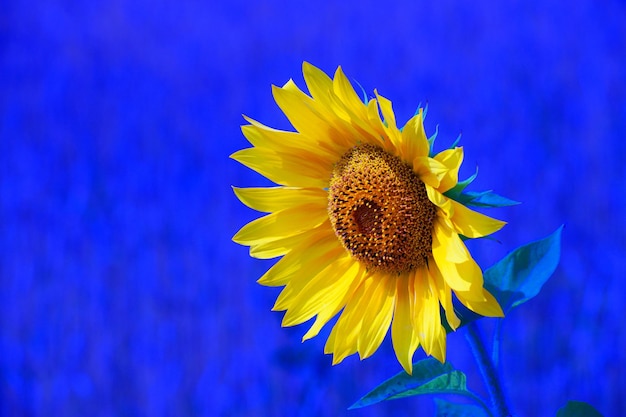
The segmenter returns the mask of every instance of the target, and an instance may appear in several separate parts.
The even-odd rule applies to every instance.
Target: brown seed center
[[[333,229],[345,248],[358,260],[370,269],[394,273],[402,273],[425,265],[432,252],[432,238],[433,222],[436,215],[436,207],[428,198],[425,186],[408,164],[379,147],[364,143],[349,150],[336,164],[330,180],[328,211]]]
[[[359,232],[366,235],[371,235],[380,234],[381,225],[376,220],[381,208],[374,202],[365,200],[363,204],[356,207],[353,212],[353,219]]]

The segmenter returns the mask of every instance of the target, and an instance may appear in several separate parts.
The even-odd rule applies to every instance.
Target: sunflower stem
[[[481,333],[475,321],[467,325],[467,331],[466,335],[474,356],[476,360],[489,394],[495,416],[500,417],[508,417],[512,415],[507,406],[503,390],[499,380],[497,372],[490,356],[487,351]]]

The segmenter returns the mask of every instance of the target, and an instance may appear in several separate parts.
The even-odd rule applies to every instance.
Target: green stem
[[[502,328],[503,320],[502,318],[497,318],[494,333],[494,338],[492,352],[492,360],[495,368],[498,369],[499,363],[500,349],[500,345]]]
[[[496,370],[486,348],[476,322],[473,322],[467,325],[467,338],[480,370],[490,396],[494,413],[498,417],[507,417],[511,416],[504,395]]]

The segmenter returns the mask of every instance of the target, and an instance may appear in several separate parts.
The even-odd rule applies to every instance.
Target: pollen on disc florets
[[[428,198],[425,186],[408,164],[377,146],[369,144],[361,144],[351,149],[341,157],[334,167],[330,182],[328,210],[333,229],[345,248],[358,260],[370,269],[394,273],[402,273],[425,265],[432,252],[432,242],[433,222],[436,215],[436,207]]]

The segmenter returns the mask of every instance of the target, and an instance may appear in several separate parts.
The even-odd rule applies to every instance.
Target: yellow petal
[[[369,301],[365,295],[369,293],[369,289],[373,284],[374,281],[371,276],[363,280],[350,299],[348,300],[345,308],[338,319],[329,336],[324,349],[325,353],[333,353],[333,365],[339,363],[348,356],[357,352],[358,348],[358,336],[362,329],[363,315],[366,310]]]
[[[336,118],[336,126],[341,126],[340,130],[350,136],[355,136],[350,127],[350,123],[352,119],[351,113],[346,107],[339,97],[336,96],[333,87],[333,82],[323,71],[306,62],[303,65],[303,74],[308,88],[314,100],[322,106],[331,114]],[[349,124],[342,123],[342,121]]]
[[[317,138],[318,141],[327,141],[333,138],[331,131],[337,128],[336,124],[337,120],[337,116],[331,113],[320,104],[305,94],[290,80],[287,84],[281,88],[274,85],[272,89],[275,101],[297,131],[311,138]]]
[[[278,105],[294,127],[301,133],[311,133],[314,132],[325,133],[328,126],[324,117],[325,111],[313,98],[306,95],[291,79],[281,87],[276,86],[272,86],[272,92],[275,100]],[[313,121],[320,122],[324,122],[319,128],[315,128]],[[312,132],[307,132],[309,126],[314,129]],[[309,137],[323,137],[323,135],[319,136],[314,134]]]
[[[437,212],[437,219],[442,222],[442,224],[449,228],[450,230],[454,229],[451,219],[454,213],[454,207],[451,199],[446,197],[436,189],[427,184],[425,186],[429,200],[438,207]]]
[[[337,135],[341,134],[346,136],[343,142],[337,138],[336,143],[342,143],[344,147],[351,147],[358,143],[369,143],[378,144],[380,141],[380,135],[376,130],[369,122],[367,115],[364,117],[359,113],[367,112],[366,108],[364,104],[360,104],[360,111],[355,112],[356,109],[350,105],[343,102],[337,95],[330,94],[330,100],[333,111],[339,118],[343,120],[343,124],[341,133],[337,131]]]
[[[386,137],[386,133],[382,122],[380,117],[378,105],[376,99],[371,99],[367,105],[368,123],[373,129],[377,134],[372,138],[374,142],[372,143],[381,146],[385,150],[395,155],[395,148],[392,142]]]
[[[409,294],[409,279],[413,280],[415,276],[411,273],[412,277],[406,276],[402,276],[396,279],[397,287],[397,293],[391,333],[393,346],[396,356],[398,360],[406,372],[410,375],[412,374],[412,361],[414,353],[419,345],[419,343],[411,318],[411,314]]]
[[[432,249],[435,260],[444,261],[452,263],[462,263],[466,261],[471,257],[464,244],[456,232],[447,227],[442,220],[437,218],[434,223],[433,228],[433,238]]]
[[[331,141],[321,141],[296,132],[277,130],[266,126],[244,115],[244,119],[250,123],[241,127],[242,132],[249,142],[255,147],[268,149],[272,151],[298,155],[302,158],[308,160],[319,160],[332,163],[338,159],[341,155],[341,150]]]
[[[363,115],[365,107],[362,103],[358,106],[353,106],[349,103],[345,103],[342,99],[335,94],[333,83],[324,72],[306,62],[303,66],[304,77],[314,102],[318,105],[316,108],[318,113],[326,122],[329,127],[327,137],[320,141],[321,146],[326,146],[326,142],[332,142],[336,145],[332,150],[337,152],[337,145],[342,149],[353,146],[359,142],[367,142],[375,133],[367,122],[367,117]],[[300,97],[306,97],[293,83],[288,83],[285,88],[292,90]],[[308,98],[302,100],[310,105]],[[337,160],[342,155],[338,155]]]
[[[393,145],[393,149],[396,150],[396,155],[400,149],[401,135],[397,127],[395,116],[392,107],[391,101],[381,95],[380,96],[376,90],[374,92],[383,117],[381,124],[386,135]],[[400,155],[401,159],[404,155]]]
[[[347,253],[342,257],[338,258],[317,274],[291,299],[288,309],[283,319],[282,326],[290,326],[302,323],[321,313],[326,308],[330,306],[333,311],[345,297],[349,289],[354,283],[359,271],[359,265]]]
[[[452,329],[455,330],[460,326],[460,320],[455,313],[452,299],[452,295],[451,288],[447,285],[436,264],[433,262],[428,264],[428,271],[438,294],[439,301],[445,312],[446,320]]]
[[[233,153],[230,157],[271,180],[280,185],[310,188],[323,188],[328,186],[328,182],[332,171],[332,164],[321,160],[311,160],[311,155],[296,155],[277,152],[263,148],[248,148]]]
[[[430,354],[437,359],[442,363],[444,363],[446,359],[446,333],[444,328],[440,325],[438,325],[435,330],[435,334],[433,336],[434,339],[431,352]]]
[[[412,311],[413,315],[413,325],[415,329],[417,337],[424,350],[428,353],[429,348],[427,334],[427,323],[428,315],[427,306],[429,294],[427,278],[423,269],[418,269],[415,271],[414,290],[414,307]]]
[[[483,301],[475,301],[467,297],[467,294],[462,292],[455,292],[460,302],[471,310],[483,316],[490,317],[504,317],[504,314],[499,304],[493,295],[483,288]]]
[[[446,174],[447,170],[446,166],[434,159],[426,156],[419,156],[413,159],[413,167],[414,171],[424,183],[434,189],[437,189],[440,185],[442,177]]]
[[[332,81],[324,72],[307,62],[303,62],[303,75],[309,91],[313,99],[325,105],[330,111],[330,104],[328,100],[329,94],[332,90],[333,86]]]
[[[425,276],[428,281],[427,302],[424,303],[425,309],[425,329],[428,349],[427,353],[438,359],[441,363],[445,362],[446,344],[446,338],[445,331],[441,323],[439,291],[431,274],[426,271]]]
[[[358,268],[354,277],[345,292],[343,287],[350,279],[343,280],[342,283],[333,287],[332,292],[325,300],[312,326],[303,337],[302,342],[316,336],[324,325],[333,317],[337,315],[342,308],[344,308],[347,302],[361,283],[365,274],[364,268],[357,262],[350,260],[352,262],[344,276],[351,277],[353,272],[354,267]],[[338,295],[343,292],[343,298],[339,299]]]
[[[333,81],[333,88],[334,92],[347,107],[360,119],[366,121],[368,120],[367,113],[367,108],[356,93],[349,81],[343,72],[341,67],[338,67],[335,73]]]
[[[437,190],[443,193],[454,187],[458,182],[458,172],[463,159],[463,147],[458,147],[442,151],[433,158],[446,166],[446,174],[441,179],[441,183]]]
[[[484,300],[482,293],[482,287],[483,283],[482,272],[465,247],[456,234],[443,225],[440,219],[436,219],[434,227],[433,240],[433,256],[436,266],[441,273],[445,281],[452,290],[464,292],[474,300]]]
[[[471,238],[477,238],[489,235],[501,229],[506,223],[469,209],[464,205],[453,200],[450,200],[454,208],[454,211],[451,219],[456,231],[462,235]]]
[[[299,259],[295,259],[295,265],[291,262],[284,267],[285,271],[278,271],[289,275],[289,281],[276,300],[271,310],[280,311],[286,310],[294,306],[294,301],[302,291],[316,275],[329,265],[346,256],[346,253],[339,247],[333,246],[332,243],[323,245],[320,243],[319,253],[317,247],[312,248],[308,251],[318,253],[318,256],[309,256],[309,253]],[[294,257],[290,257],[290,261],[294,259]],[[289,252],[285,257],[291,254]]]
[[[305,204],[320,204],[325,205],[327,202],[327,191],[317,188],[272,187],[262,188],[243,188],[233,187],[233,190],[241,202],[252,209],[263,212],[273,212]]]
[[[404,150],[404,159],[408,161],[413,161],[417,158],[424,158],[428,157],[429,149],[429,145],[423,126],[423,116],[422,109],[419,109],[419,112],[408,121],[402,130],[401,137],[402,135],[402,143]]]
[[[261,243],[250,246],[250,256],[260,259],[269,259],[284,255],[296,247],[304,242],[309,242],[314,238],[320,234],[334,234],[332,227],[330,224],[330,220],[327,220],[319,226],[308,231],[296,235],[278,239],[268,242]]]
[[[309,234],[308,240],[303,240],[298,246],[294,247],[269,269],[263,275],[257,282],[262,285],[275,286],[286,285],[294,275],[300,274],[304,268],[307,273],[313,271],[319,271],[323,268],[330,262],[343,255],[345,251],[341,246],[336,237],[330,233],[322,233],[318,232],[315,234]]]
[[[422,293],[422,305],[420,317],[418,335],[421,335],[420,341],[426,353],[432,356],[434,348],[433,350],[436,339],[436,331],[441,322],[440,314],[439,301],[437,296],[430,287],[428,282],[425,282],[424,289]],[[428,281],[427,274],[424,274],[424,278]]]
[[[234,242],[244,245],[253,245],[295,235],[317,227],[325,221],[328,217],[326,208],[317,204],[307,204],[272,213],[248,223],[237,232],[233,238]]]
[[[395,115],[392,108],[392,104],[390,100],[378,94],[378,93],[375,89],[375,95],[378,101],[382,115],[383,115],[383,120],[388,128],[397,128],[395,117]]]
[[[357,348],[360,354],[362,360],[372,355],[379,347],[388,331],[392,319],[396,288],[395,277],[391,277],[377,274],[374,278],[375,282],[369,289],[369,293],[365,296],[369,300],[367,309],[364,313],[363,320],[362,329],[357,342]]]

